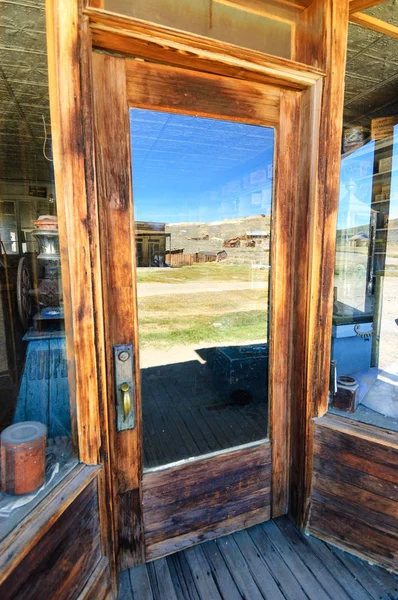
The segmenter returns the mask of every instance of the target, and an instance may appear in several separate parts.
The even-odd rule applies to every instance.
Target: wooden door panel
[[[169,554],[188,546],[242,529],[269,519],[271,510],[271,442],[263,442],[246,448],[239,449],[175,466],[145,473],[143,477],[143,506],[146,559],[150,560]]]
[[[118,562],[121,569],[170,553],[180,548],[261,522],[286,511],[289,456],[289,379],[293,301],[293,269],[288,259],[294,226],[294,209],[298,198],[295,178],[298,168],[300,93],[260,84],[95,53],[93,63],[97,181],[100,227],[107,368],[107,394],[109,409],[112,469],[117,505],[115,526],[118,534]],[[223,119],[276,128],[275,174],[271,258],[272,268],[270,324],[270,441],[264,441],[163,468],[153,469],[143,475],[142,458],[142,434],[136,272],[136,258],[132,188],[129,108],[141,108]],[[137,417],[136,429],[116,432],[113,354],[113,346],[129,343],[135,348],[135,390],[134,405]]]

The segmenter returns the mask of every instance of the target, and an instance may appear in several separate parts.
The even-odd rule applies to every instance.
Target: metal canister
[[[348,376],[339,376],[337,379],[337,390],[333,397],[332,403],[333,407],[343,411],[353,413],[357,410],[359,397],[359,385],[355,378]]]
[[[14,424],[6,428],[1,435],[1,487],[3,492],[14,495],[21,495],[31,493],[38,489],[45,482],[45,464],[46,448],[47,428],[43,423],[32,421],[27,421]]]

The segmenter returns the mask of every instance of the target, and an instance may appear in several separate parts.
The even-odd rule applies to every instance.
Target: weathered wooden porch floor
[[[398,600],[398,577],[324,543],[318,539],[299,534],[286,517],[247,529],[247,530],[196,546],[167,557],[121,573],[119,583],[119,600],[126,600],[340,600]]]
[[[253,442],[267,437],[268,417],[267,387],[266,382],[250,381],[250,388],[253,398],[247,405],[232,402],[230,395],[231,389],[221,376],[217,377],[211,369],[196,360],[158,367],[149,368],[141,370],[141,388],[142,400],[144,467],[149,468]]]

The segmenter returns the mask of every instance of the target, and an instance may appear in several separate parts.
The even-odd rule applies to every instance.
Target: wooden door
[[[119,566],[123,569],[214,537],[238,530],[288,512],[290,339],[293,308],[293,217],[296,205],[299,134],[299,93],[273,86],[96,53],[93,57],[96,163],[100,223],[111,448],[116,504]],[[116,410],[121,391],[115,383],[115,346],[131,344],[134,356],[134,386],[130,386],[135,417],[130,428],[124,429]],[[152,239],[166,249],[163,260],[152,258],[149,266],[137,268],[136,237],[139,233],[139,246],[154,247]]]

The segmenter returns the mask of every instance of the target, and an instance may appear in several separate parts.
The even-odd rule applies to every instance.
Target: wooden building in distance
[[[396,0],[5,0],[2,9],[0,178],[0,598],[6,600],[232,600],[364,600],[396,598],[398,575],[398,100],[398,18]]]
[[[156,223],[135,221],[137,266],[138,267],[164,266],[166,253],[170,251],[170,242],[171,234],[165,232],[165,223]]]

